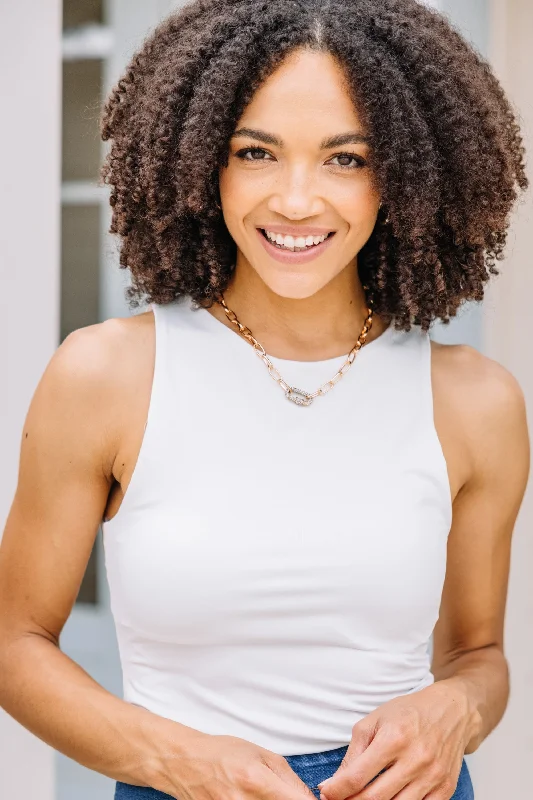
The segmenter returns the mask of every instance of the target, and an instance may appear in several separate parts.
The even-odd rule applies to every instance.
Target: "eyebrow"
[[[320,144],[320,150],[329,149],[347,144],[370,144],[370,138],[356,131],[344,133],[336,135],[322,140]],[[274,135],[264,131],[243,127],[234,132],[231,138],[240,137],[246,137],[282,148],[284,147],[283,141]]]

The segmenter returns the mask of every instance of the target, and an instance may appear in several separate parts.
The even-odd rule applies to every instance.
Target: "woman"
[[[112,187],[113,231],[122,237],[121,264],[132,271],[131,308],[148,299],[151,310],[76,331],[59,347],[36,390],[23,433],[19,482],[1,549],[2,635],[2,705],[22,724],[63,753],[117,781],[115,798],[261,799],[466,800],[474,796],[464,755],[475,751],[502,717],[509,693],[502,634],[512,530],[524,493],[528,470],[528,439],[522,390],[506,369],[467,346],[439,346],[428,339],[431,322],[450,319],[465,300],[481,300],[485,283],[503,252],[510,209],[526,180],[520,134],[509,103],[485,62],[442,17],[410,0],[362,0],[356,3],[273,0],[196,0],[159,26],[136,55],[106,105],[101,132],[113,142],[102,175]],[[59,649],[59,636],[76,596],[98,526],[103,521],[108,576],[124,675],[124,700],[110,695]]]

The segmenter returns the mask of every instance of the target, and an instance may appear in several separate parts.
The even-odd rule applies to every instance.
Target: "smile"
[[[280,248],[295,251],[299,251],[314,247],[322,243],[328,236],[333,235],[333,232],[317,236],[297,236],[277,234],[265,229],[261,229],[263,234],[267,239]]]
[[[321,255],[330,244],[335,235],[335,231],[317,236],[294,236],[278,234],[259,228],[257,231],[265,250],[277,260],[286,263],[294,264],[305,263]]]

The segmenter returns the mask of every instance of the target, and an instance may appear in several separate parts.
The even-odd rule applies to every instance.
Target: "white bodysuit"
[[[164,305],[155,305],[156,357],[151,399],[143,443],[130,485],[117,515],[103,526],[106,566],[122,664],[124,700],[206,733],[239,736],[284,756],[319,752],[349,744],[353,724],[383,703],[431,684],[429,641],[439,613],[452,511],[448,471],[434,425],[429,335],[414,327],[409,333],[389,329],[361,349],[351,368],[331,391],[304,408],[288,401],[248,342],[204,309],[195,309],[189,297]],[[314,363],[271,358],[288,384],[312,392],[332,377],[346,358],[342,356]]]

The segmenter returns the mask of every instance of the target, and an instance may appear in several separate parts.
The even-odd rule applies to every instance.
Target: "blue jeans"
[[[318,800],[320,793],[316,788],[317,784],[332,776],[339,766],[349,746],[345,745],[339,748],[318,753],[289,756],[285,757],[291,768],[311,790]],[[172,796],[154,789],[117,782],[115,791],[114,800],[172,800]],[[464,759],[456,790],[451,800],[474,800],[473,789],[466,761]]]

